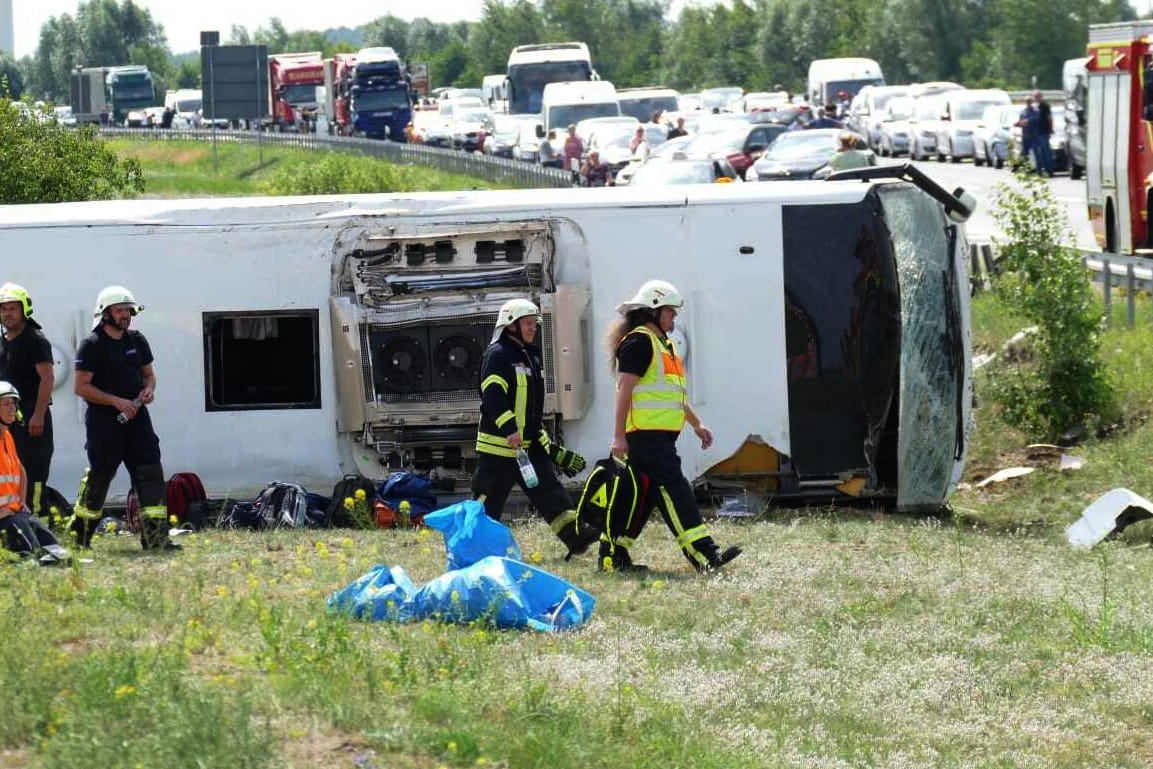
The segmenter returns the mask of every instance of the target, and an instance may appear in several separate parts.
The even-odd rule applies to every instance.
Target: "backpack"
[[[170,519],[174,516],[177,520],[177,525],[189,524],[193,527],[199,529],[204,527],[206,517],[202,506],[198,506],[191,511],[198,520],[193,520],[190,514],[190,507],[193,503],[206,501],[207,496],[201,479],[194,472],[180,472],[172,476],[165,484],[165,493],[168,515]]]
[[[596,463],[587,478],[577,506],[578,521],[586,523],[614,540],[623,537],[636,539],[643,529],[651,512],[651,507],[648,503],[650,481],[647,475],[611,457]]]
[[[437,509],[436,497],[431,492],[431,481],[426,477],[406,472],[398,472],[392,474],[388,480],[381,485],[377,496],[385,505],[393,510],[401,510],[401,501],[408,501],[410,519],[412,523],[419,523],[427,513]]]
[[[346,475],[334,486],[330,501],[325,509],[324,526],[329,527],[347,527],[356,528],[359,524],[345,507],[344,502],[345,498],[355,498],[357,490],[363,490],[365,494],[365,509],[369,512],[368,519],[371,524],[372,512],[377,497],[376,486],[374,482],[360,475]]]
[[[261,528],[291,527],[296,528],[308,526],[310,522],[309,514],[308,493],[304,488],[296,484],[272,481],[258,496],[254,503],[261,520]]]
[[[40,518],[49,525],[55,527],[62,527],[74,515],[74,508],[71,502],[59,491],[53,487],[45,485],[42,489]]]

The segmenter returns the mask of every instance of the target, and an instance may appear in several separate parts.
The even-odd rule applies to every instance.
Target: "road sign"
[[[263,45],[235,46],[203,45],[201,49],[201,57],[203,92],[203,115],[205,119],[260,120],[269,116],[267,47]]]

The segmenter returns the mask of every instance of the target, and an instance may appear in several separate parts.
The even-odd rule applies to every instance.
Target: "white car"
[[[486,125],[490,124],[492,116],[491,110],[485,109],[456,109],[452,130],[452,147],[466,151],[479,151],[482,144]]]
[[[875,139],[876,152],[882,156],[896,156],[910,153],[913,127],[909,120],[914,116],[916,101],[909,97],[898,97],[889,101],[884,110]]]
[[[941,117],[943,106],[943,101],[941,95],[929,95],[916,98],[913,115],[908,119],[909,127],[909,155],[911,159],[916,160],[928,159],[937,153],[938,130],[941,123]]]
[[[987,106],[1011,105],[1011,99],[1006,91],[999,89],[976,89],[947,92],[944,96],[942,119],[938,129],[936,156],[938,161],[943,161],[947,158],[955,164],[965,158],[974,158],[974,133]]]

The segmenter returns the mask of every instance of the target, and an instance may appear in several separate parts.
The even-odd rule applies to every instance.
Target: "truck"
[[[886,85],[880,65],[875,60],[858,57],[843,57],[812,60],[809,66],[807,81],[807,96],[810,104],[819,106],[842,103],[846,106],[856,94],[868,85],[881,86]]]
[[[0,240],[13,252],[46,255],[23,266],[20,278],[36,296],[36,312],[56,354],[54,478],[61,489],[79,481],[85,467],[83,403],[72,395],[71,360],[94,323],[93,301],[105,283],[124,281],[146,308],[131,321],[149,340],[160,385],[152,411],[168,471],[196,471],[213,497],[247,498],[275,478],[325,492],[347,472],[382,480],[401,470],[427,476],[439,494],[466,494],[477,461],[478,369],[503,301],[525,296],[539,305],[545,380],[544,423],[556,441],[593,460],[606,457],[611,439],[616,380],[598,342],[617,317],[614,307],[653,277],[671,281],[687,296],[673,336],[686,366],[690,400],[716,436],[707,450],[689,436],[678,445],[686,475],[706,486],[755,489],[783,498],[885,501],[904,511],[939,507],[961,474],[972,398],[965,219],[972,210],[971,196],[945,191],[912,167],[888,166],[845,172],[840,180],[631,189],[543,189],[237,199],[131,200],[0,207]],[[115,495],[128,490],[122,473]]]
[[[268,56],[269,76],[269,98],[271,121],[274,130],[310,130],[318,107],[317,88],[325,84],[325,66],[321,51],[300,53],[285,53]]]
[[[545,85],[551,83],[595,80],[599,78],[592,65],[590,53],[587,44],[580,42],[566,42],[515,46],[510,53],[506,68],[508,112],[512,114],[540,114]]]
[[[401,142],[406,140],[405,128],[412,119],[412,91],[408,78],[394,49],[387,47],[362,48],[357,54],[338,54],[325,62],[325,82],[329,97],[329,111],[340,135],[357,135],[372,138],[387,138]]]
[[[1085,163],[1089,220],[1099,249],[1110,253],[1133,254],[1138,250],[1153,248],[1148,219],[1153,171],[1153,148],[1147,138],[1153,126],[1153,23],[1145,21],[1090,25],[1085,66],[1087,82],[1086,147]]]
[[[152,75],[145,65],[125,65],[108,67],[78,67],[73,70],[70,80],[70,102],[73,113],[78,123],[103,123],[117,125],[125,124],[128,112],[154,105],[156,98]]]

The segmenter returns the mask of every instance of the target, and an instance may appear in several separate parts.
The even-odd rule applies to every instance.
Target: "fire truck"
[[[333,122],[337,134],[343,136],[351,136],[353,132],[353,116],[351,102],[352,87],[355,79],[356,56],[352,54],[337,54],[325,61],[325,83],[328,112]]]
[[[294,127],[307,129],[313,124],[318,107],[317,88],[325,85],[325,67],[322,52],[280,54],[268,56],[269,68],[270,105],[273,125],[278,132]]]
[[[1086,164],[1088,214],[1098,246],[1105,252],[1131,254],[1153,248],[1148,219],[1153,178],[1153,77],[1153,21],[1090,25],[1086,67],[1088,84],[1087,147]]]

